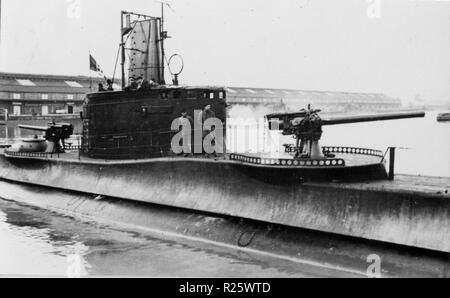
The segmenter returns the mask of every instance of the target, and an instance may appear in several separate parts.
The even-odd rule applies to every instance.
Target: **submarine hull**
[[[291,227],[301,228],[446,252],[450,251],[450,201],[447,195],[438,195],[433,192],[419,191],[407,191],[389,181],[359,183],[355,182],[339,183],[325,182],[269,183],[257,166],[244,168],[242,164],[226,161],[168,158],[138,161],[111,162],[52,159],[11,158],[0,155],[0,178],[12,181],[153,204],[190,210],[198,212],[247,219]],[[280,170],[272,170],[270,177],[280,176]]]

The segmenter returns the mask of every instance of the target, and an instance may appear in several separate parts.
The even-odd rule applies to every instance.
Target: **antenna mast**
[[[164,2],[161,2],[161,22],[160,29],[161,49],[161,60],[162,76],[161,81],[162,85],[165,85],[165,66],[164,62],[165,60],[165,56],[164,41],[166,37],[167,39],[167,34],[164,30]]]
[[[125,78],[125,54],[124,27],[124,15],[127,13],[123,11],[121,13],[121,66],[122,84],[122,90],[125,89],[126,85]]]
[[[2,1],[0,0],[0,44],[1,46],[2,34],[2,30],[1,32],[2,24]]]

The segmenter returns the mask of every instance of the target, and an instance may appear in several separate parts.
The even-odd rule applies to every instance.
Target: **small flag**
[[[104,77],[104,73],[100,66],[96,61],[94,57],[90,54],[90,70],[95,71],[100,75]]]
[[[90,70],[94,71],[98,71],[99,68],[97,63],[93,56],[91,54],[90,56]]]

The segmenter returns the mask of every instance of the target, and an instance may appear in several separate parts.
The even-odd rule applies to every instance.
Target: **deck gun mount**
[[[47,142],[47,146],[46,153],[62,153],[66,150],[65,140],[70,138],[73,133],[74,129],[73,125],[68,123],[60,123],[50,122],[47,127],[34,126],[24,125],[19,125],[19,128],[24,129],[35,131],[45,132],[44,138]]]
[[[383,114],[378,114],[363,116],[337,117],[328,119],[324,119],[319,116],[320,110],[312,109],[309,104],[308,108],[296,113],[272,114],[265,116],[269,123],[269,130],[282,131],[282,135],[292,135],[296,140],[296,144],[294,150],[296,153],[295,158],[310,159],[321,159],[327,157],[335,157],[330,154],[322,152],[319,142],[323,133],[323,126],[345,124],[380,121],[393,120],[412,118],[421,118],[425,117],[425,112],[410,112]]]

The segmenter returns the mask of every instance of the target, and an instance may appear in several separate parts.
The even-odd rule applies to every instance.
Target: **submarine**
[[[164,18],[122,11],[121,46],[122,90],[87,93],[81,116],[83,125],[80,145],[70,142],[74,127],[67,123],[51,123],[46,127],[21,125],[20,128],[43,133],[43,137],[28,139],[0,149],[0,179],[13,182],[95,195],[222,216],[245,219],[290,227],[307,229],[441,251],[449,250],[449,241],[442,241],[446,231],[439,230],[449,219],[444,209],[434,214],[440,219],[417,224],[431,212],[424,206],[427,202],[414,198],[416,205],[408,203],[412,198],[381,187],[382,193],[370,194],[357,183],[379,183],[387,185],[394,179],[395,149],[384,152],[373,149],[347,147],[323,147],[319,144],[325,127],[332,125],[425,117],[425,112],[394,113],[344,117],[321,118],[320,111],[310,106],[296,113],[266,114],[269,129],[294,138],[296,143],[285,145],[285,151],[275,158],[264,154],[246,154],[229,152],[217,136],[222,135],[226,140],[228,107],[226,88],[205,86],[180,86],[178,77],[180,73],[171,72],[173,83],[166,85],[164,40],[169,37],[164,28]],[[181,117],[194,126],[177,145],[183,145],[189,152],[174,150],[174,141],[183,128],[173,126],[174,121]],[[434,237],[421,238],[420,234],[430,230],[438,231]],[[209,141],[214,151],[206,153],[204,146]],[[421,206],[416,217],[410,216],[417,204]],[[213,111],[211,118],[204,117],[207,111]]]

